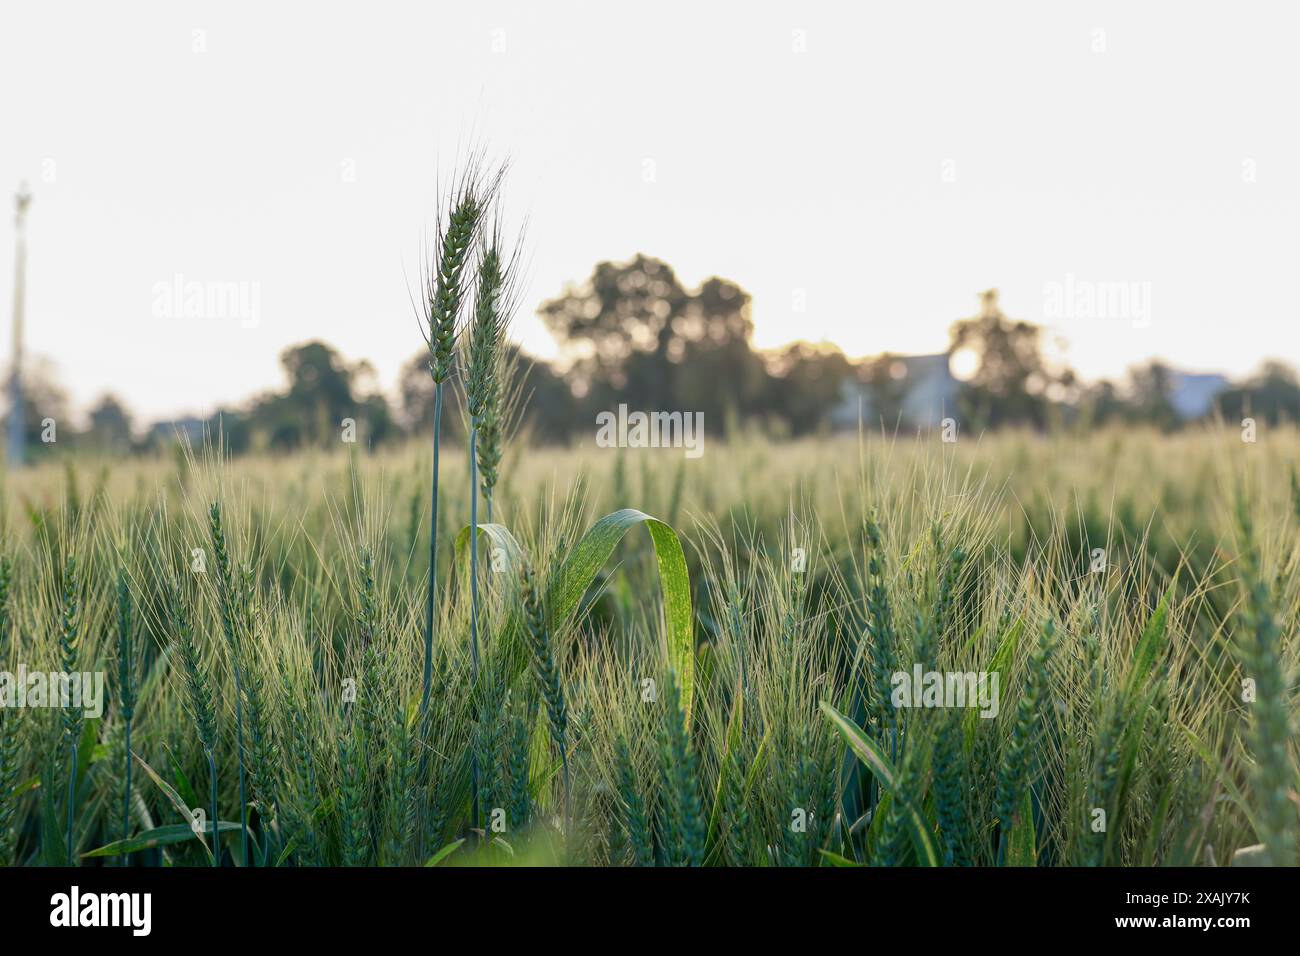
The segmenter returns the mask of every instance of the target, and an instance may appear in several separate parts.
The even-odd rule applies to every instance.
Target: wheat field
[[[100,673],[101,706],[4,706],[0,718],[0,861],[7,865],[947,865],[1163,865],[1294,864],[1297,853],[1295,633],[1300,604],[1298,434],[1283,429],[1246,444],[1232,429],[1170,435],[1127,431],[1039,436],[848,435],[777,444],[755,434],[712,442],[698,460],[671,449],[509,448],[474,561],[466,449],[444,446],[429,696],[422,702],[431,453],[420,446],[371,456],[343,444],[339,450],[227,461],[202,448],[152,460],[44,465],[5,479],[0,600],[0,672]],[[927,673],[980,675],[981,707],[936,698],[899,704],[897,687]]]

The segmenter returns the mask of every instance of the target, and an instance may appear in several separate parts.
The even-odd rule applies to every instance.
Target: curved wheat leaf
[[[680,540],[674,530],[662,521],[635,509],[623,509],[602,517],[586,531],[562,565],[555,579],[550,582],[546,604],[553,616],[552,626],[559,626],[577,610],[582,598],[625,534],[636,525],[645,524],[655,549],[666,624],[665,634],[667,658],[677,675],[686,725],[691,724],[694,684],[694,636],[689,574]]]

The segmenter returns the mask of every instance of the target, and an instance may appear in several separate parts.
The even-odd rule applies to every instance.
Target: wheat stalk
[[[249,859],[248,806],[246,775],[246,755],[243,714],[242,650],[233,576],[222,520],[220,503],[213,501],[208,510],[209,529],[217,565],[217,588],[223,629],[231,654],[235,688],[236,748],[239,776],[241,845],[242,857],[246,864]]]
[[[122,839],[130,836],[130,811],[132,768],[132,726],[136,701],[136,690],[134,676],[134,611],[132,597],[125,568],[120,568],[117,586],[117,614],[119,713],[124,725],[124,795],[122,811]]]
[[[168,618],[174,641],[179,649],[185,672],[186,684],[194,725],[208,764],[209,774],[211,826],[213,866],[220,866],[221,850],[219,840],[218,815],[218,776],[215,755],[217,743],[217,725],[211,689],[188,615],[181,599],[179,585],[173,581],[168,585]]]
[[[1237,521],[1242,543],[1242,582],[1246,596],[1245,625],[1237,642],[1237,652],[1246,674],[1255,681],[1256,694],[1248,738],[1254,759],[1251,772],[1255,800],[1259,807],[1257,832],[1269,863],[1276,866],[1295,865],[1297,838],[1297,812],[1290,799],[1296,776],[1289,753],[1294,737],[1291,716],[1287,701],[1289,684],[1273,597],[1261,566],[1252,520],[1243,494],[1237,501]]]
[[[62,665],[66,681],[77,671],[78,610],[78,584],[75,557],[70,554],[65,563],[63,574],[63,594],[59,636],[62,653]],[[75,866],[74,827],[76,787],[78,768],[78,755],[82,723],[82,712],[73,706],[70,697],[62,709],[65,743],[69,756],[67,795],[67,817],[66,836],[67,866]]]
[[[424,333],[429,353],[429,370],[435,386],[429,558],[426,602],[424,670],[420,712],[427,712],[431,688],[434,623],[437,594],[437,539],[441,426],[444,387],[453,371],[458,324],[465,290],[462,273],[478,235],[480,219],[495,192],[502,172],[487,181],[483,177],[480,157],[474,156],[448,193],[446,223],[438,222],[432,266],[426,279],[423,306],[426,326]]]
[[[568,715],[562,680],[553,654],[550,630],[542,598],[538,592],[535,573],[530,567],[522,571],[521,592],[525,630],[532,654],[533,668],[547,712],[552,741],[561,754],[564,792],[564,828],[567,836],[569,830],[571,807],[571,795],[567,740]]]
[[[1031,783],[1032,765],[1039,736],[1044,699],[1048,690],[1048,666],[1056,641],[1055,623],[1049,618],[1043,624],[1038,643],[1029,657],[1023,690],[1017,704],[1016,719],[1011,738],[1003,755],[996,791],[996,814],[999,824],[999,861],[1005,859],[1010,833],[1020,809],[1019,804],[1025,789]]]

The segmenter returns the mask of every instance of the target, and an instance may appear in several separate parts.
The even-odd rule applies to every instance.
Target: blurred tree
[[[267,431],[254,428],[254,417],[251,411],[244,411],[222,408],[215,413],[203,425],[199,433],[199,440],[220,443],[228,454],[239,454],[254,450],[265,450],[269,443]],[[189,433],[191,442],[196,443],[194,433]]]
[[[434,402],[434,384],[429,371],[429,353],[427,349],[422,349],[401,366],[397,386],[397,410],[401,428],[412,434],[431,433]],[[452,442],[462,441],[465,435],[464,422],[456,404],[458,400],[456,391],[453,387],[445,393],[445,412],[442,425],[441,440]]]
[[[583,391],[603,385],[622,389],[630,384],[626,365],[637,351],[657,359],[662,366],[667,364],[670,346],[679,351],[682,344],[671,328],[674,318],[681,315],[687,294],[668,265],[640,254],[628,263],[600,262],[587,282],[580,286],[567,285],[561,296],[543,303],[538,311],[545,324],[572,359],[570,371],[576,385]],[[654,382],[633,386],[645,389],[654,387]]]
[[[509,343],[506,364],[512,371],[513,380],[507,392],[523,405],[522,426],[531,438],[545,442],[560,442],[566,440],[576,425],[577,403],[569,383],[547,363],[526,355],[513,343]]]
[[[71,427],[68,395],[57,379],[56,366],[46,358],[34,356],[25,363],[22,384],[24,430],[27,459],[31,461],[44,454],[54,451],[59,437],[71,435]],[[44,441],[50,434],[54,436],[55,442]],[[47,423],[54,423],[52,431]]]
[[[950,331],[950,352],[956,358],[964,352],[973,358],[973,373],[966,379],[959,398],[959,413],[976,429],[1007,424],[1030,425],[1041,428],[1046,423],[1048,403],[1046,393],[1056,378],[1047,368],[1041,353],[1041,328],[1029,322],[1007,319],[998,305],[996,288],[981,294],[980,315],[955,322]]]
[[[1161,360],[1152,360],[1144,365],[1131,369],[1129,374],[1132,411],[1136,418],[1165,430],[1175,429],[1180,422],[1171,400],[1173,381],[1171,370]]]
[[[1300,422],[1300,383],[1293,368],[1279,360],[1268,360],[1243,384],[1224,391],[1216,401],[1219,413],[1229,422],[1237,422],[1246,417],[1262,418],[1271,424],[1286,422]]]
[[[316,417],[323,417],[328,421],[341,418],[353,407],[352,385],[356,370],[348,366],[336,350],[322,342],[314,341],[286,349],[281,356],[281,362],[289,378],[289,389],[286,399],[292,404],[305,411],[316,411]]]
[[[792,435],[807,434],[827,424],[832,411],[845,400],[845,384],[854,380],[854,368],[841,350],[833,345],[795,342],[770,355],[766,363],[767,379],[763,408],[768,414],[786,421]]]
[[[525,403],[520,424],[533,438],[545,442],[564,442],[581,423],[576,418],[577,404],[568,382],[547,363],[523,352],[516,343],[506,342],[504,364],[513,379],[504,394]],[[422,349],[401,367],[397,388],[400,426],[408,432],[422,434],[431,428],[434,394],[433,384],[428,371],[428,353]],[[443,436],[455,441],[465,437],[465,422],[462,414],[448,414],[443,423]]]
[[[343,421],[350,418],[356,422],[356,442],[369,445],[381,442],[398,433],[385,400],[379,393],[359,398],[356,393],[360,384],[373,374],[368,363],[348,364],[336,350],[322,342],[313,341],[286,349],[280,357],[289,382],[287,392],[268,394],[255,401],[248,414],[250,426],[269,447],[288,448],[305,445],[324,446],[340,440],[343,433]]]
[[[743,413],[761,397],[764,377],[761,361],[751,348],[750,296],[737,285],[721,278],[710,278],[694,291],[685,289],[665,262],[641,255],[626,263],[599,262],[589,280],[580,286],[568,286],[560,297],[544,302],[538,312],[567,355],[571,385],[581,400],[580,419],[623,402],[635,409],[704,412],[706,429],[719,430],[730,413]]]
[[[1099,426],[1126,421],[1133,417],[1133,409],[1120,393],[1114,383],[1103,380],[1085,387],[1081,390],[1077,404],[1078,420],[1085,427]]]
[[[856,368],[857,377],[864,385],[867,400],[862,425],[872,428],[883,428],[888,431],[898,427],[902,419],[903,403],[908,388],[907,371],[901,356],[885,353],[874,358],[862,360]]]
[[[89,440],[97,448],[117,454],[122,454],[130,451],[133,444],[130,415],[124,407],[112,394],[105,394],[89,414]]]

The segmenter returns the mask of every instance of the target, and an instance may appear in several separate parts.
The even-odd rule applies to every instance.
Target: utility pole
[[[22,357],[26,255],[25,234],[26,212],[32,197],[25,182],[20,185],[16,197],[16,220],[15,273],[13,315],[13,350],[10,383],[10,413],[8,425],[7,466],[11,468],[21,467],[25,457],[25,421],[22,386]]]

